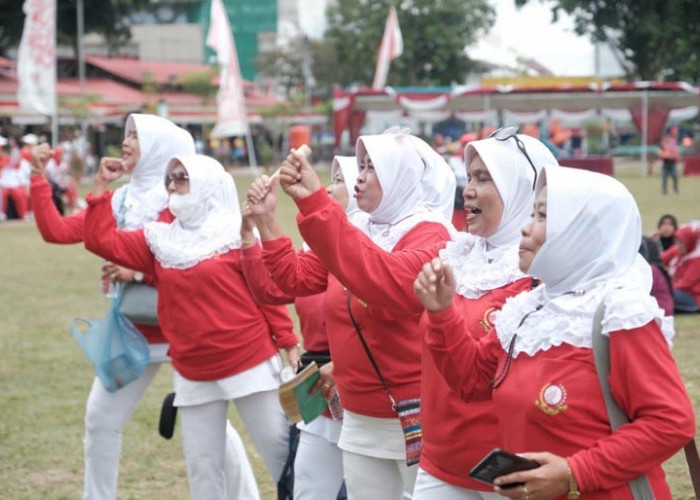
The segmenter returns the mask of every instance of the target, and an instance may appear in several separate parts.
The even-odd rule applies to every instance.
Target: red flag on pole
[[[17,99],[21,108],[45,115],[53,115],[56,109],[56,59],[55,55],[56,11],[56,0],[24,0],[23,9],[26,16],[18,53],[17,73],[18,79]]]
[[[401,55],[403,51],[403,39],[398,20],[396,9],[393,5],[390,9],[381,43],[377,57],[374,79],[372,89],[381,89],[385,86],[391,61]]]
[[[209,31],[205,43],[217,53],[217,61],[219,65],[219,90],[217,95],[218,115],[217,122],[211,134],[215,138],[245,135],[249,133],[243,89],[243,83],[231,28],[222,0],[212,0]]]

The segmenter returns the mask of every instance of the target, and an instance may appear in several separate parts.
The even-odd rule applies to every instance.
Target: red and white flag
[[[21,109],[47,115],[52,115],[56,108],[56,58],[55,54],[56,28],[56,0],[24,0],[23,11],[26,15],[18,55],[17,69],[18,85],[17,98]]]
[[[391,6],[377,57],[374,79],[372,89],[381,89],[385,87],[391,61],[400,56],[403,52],[403,39],[399,24],[396,10],[394,6]]]
[[[205,43],[217,53],[217,61],[219,65],[219,88],[217,96],[218,118],[211,135],[215,138],[228,137],[235,135],[245,135],[248,131],[248,127],[243,88],[243,80],[241,74],[232,32],[227,14],[222,0],[212,0],[209,31]]]

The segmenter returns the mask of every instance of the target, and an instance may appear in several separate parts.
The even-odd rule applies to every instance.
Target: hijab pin
[[[581,289],[575,289],[577,290],[573,290],[573,292],[572,292],[574,296],[583,296],[586,292],[585,290]]]

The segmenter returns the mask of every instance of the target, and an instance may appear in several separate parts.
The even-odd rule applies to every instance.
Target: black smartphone
[[[534,469],[540,466],[539,463],[505,451],[495,448],[469,471],[469,476],[478,481],[488,484],[493,485],[494,480],[498,477],[515,472]],[[521,483],[510,483],[499,486],[502,488],[509,488],[522,485]]]

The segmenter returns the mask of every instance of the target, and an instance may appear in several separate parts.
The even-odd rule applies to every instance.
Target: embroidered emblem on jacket
[[[485,332],[490,332],[493,328],[495,313],[499,309],[495,307],[490,307],[485,311],[481,320],[479,320],[479,324]]]
[[[563,385],[548,383],[541,388],[538,399],[535,401],[535,405],[545,413],[549,415],[555,415],[568,409],[566,402],[567,395],[566,390]]]

